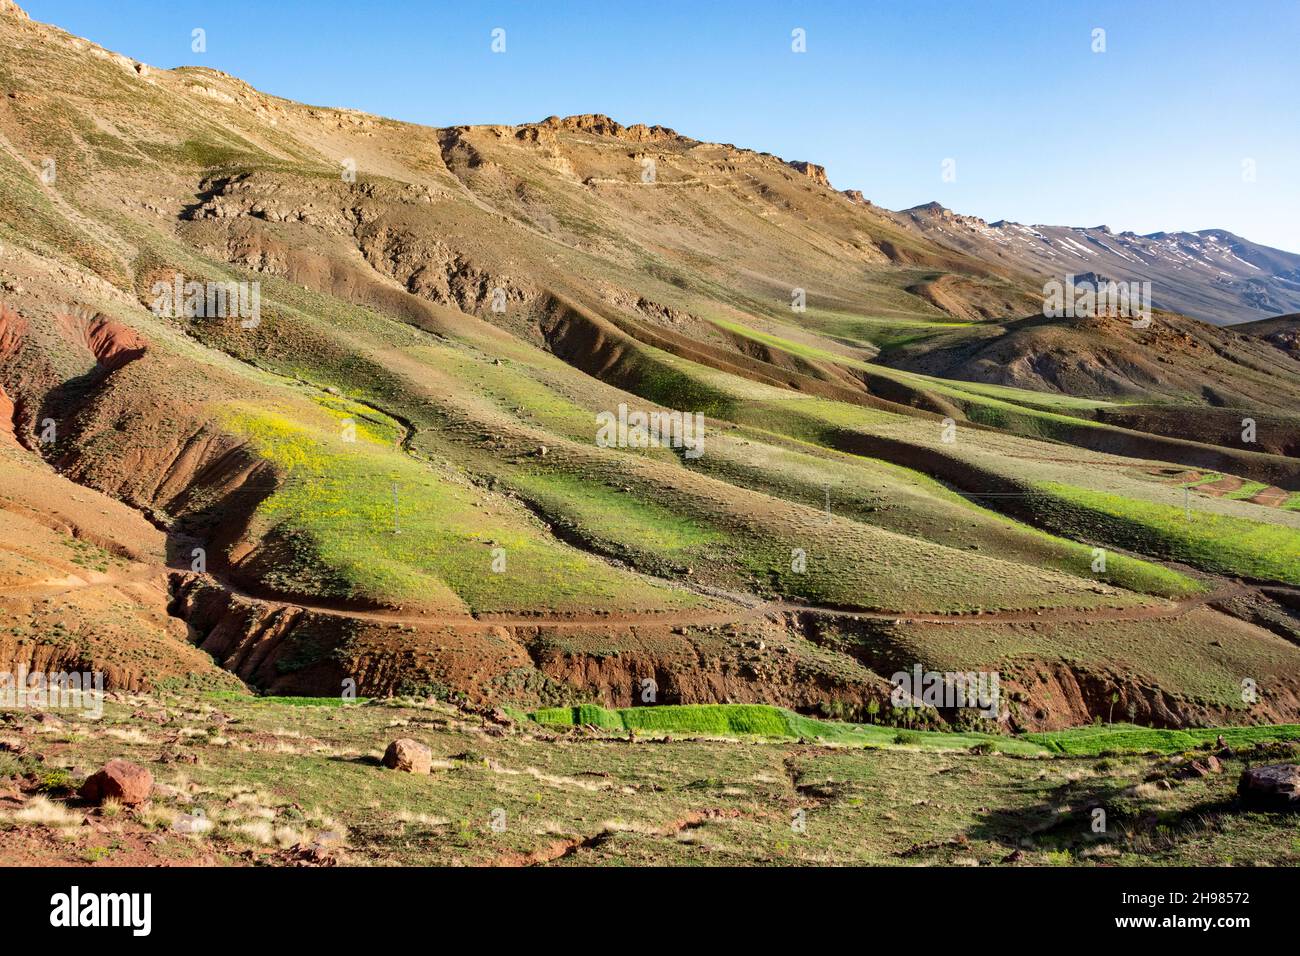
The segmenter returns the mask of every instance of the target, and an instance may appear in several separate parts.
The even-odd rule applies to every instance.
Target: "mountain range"
[[[1021,272],[1050,279],[1071,275],[1091,281],[1150,282],[1155,306],[1221,325],[1252,321],[1300,309],[1300,255],[1256,244],[1219,228],[1194,232],[1116,233],[1104,225],[1094,227],[1028,226],[1003,220],[989,223],[977,217],[960,215],[933,202],[897,212],[898,221],[912,226],[937,243],[971,254],[985,261],[1005,263]]]

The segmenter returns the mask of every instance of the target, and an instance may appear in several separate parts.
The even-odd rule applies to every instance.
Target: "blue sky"
[[[935,199],[963,213],[1035,223],[1107,226],[1138,231],[1225,228],[1257,241],[1300,253],[1300,2],[1285,0],[1090,2],[1055,0],[791,2],[651,2],[480,2],[285,0],[19,0],[32,16],[159,67],[204,64],[236,75],[264,91],[314,104],[345,106],[431,125],[520,122],[573,113],[601,112],[625,123],[660,123],[699,139],[720,141],[823,164],[837,188],[857,188],[880,204],[896,209]],[[207,52],[191,52],[191,30],[207,30]],[[791,52],[791,30],[806,30],[807,53]],[[505,29],[506,52],[491,52],[492,29]],[[1092,52],[1095,28],[1105,29],[1106,52]],[[942,181],[942,162],[955,159],[955,181]],[[1253,161],[1254,181],[1242,176],[1246,160]]]

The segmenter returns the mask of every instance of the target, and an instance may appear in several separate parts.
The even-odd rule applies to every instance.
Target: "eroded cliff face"
[[[789,161],[787,165],[806,176],[813,182],[823,187],[832,188],[824,167],[807,161]]]

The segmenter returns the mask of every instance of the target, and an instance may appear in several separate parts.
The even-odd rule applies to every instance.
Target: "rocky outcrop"
[[[815,183],[829,188],[830,184],[824,167],[805,161],[787,161],[786,165],[809,178]]]
[[[644,142],[679,138],[677,133],[672,129],[658,125],[635,124],[626,127],[603,114],[583,114],[564,117],[551,116],[537,124],[531,124],[536,128],[559,132],[574,132],[616,137]]]

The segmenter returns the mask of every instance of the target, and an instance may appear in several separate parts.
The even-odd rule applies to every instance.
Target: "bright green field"
[[[780,707],[748,704],[719,704],[711,705],[668,705],[610,709],[595,705],[542,709],[528,715],[534,722],[550,726],[594,726],[614,733],[632,730],[648,732],[717,735],[748,735],[775,738],[801,738],[848,745],[875,747],[916,746],[928,749],[965,749],[984,744],[1009,754],[1093,756],[1106,752],[1177,753],[1215,742],[1221,734],[1229,747],[1241,747],[1269,741],[1300,740],[1300,725],[1277,725],[1170,730],[1148,728],[1125,724],[1098,725],[1059,731],[1027,734],[1018,738],[994,734],[903,731],[884,726],[845,723],[808,718]]]
[[[1009,753],[1034,754],[1045,752],[1041,746],[994,734],[901,731],[895,728],[862,724],[852,724],[808,718],[779,707],[751,704],[649,706],[612,710],[595,705],[542,709],[528,715],[537,723],[554,726],[594,726],[614,732],[632,730],[654,733],[681,733],[711,735],[748,735],[778,738],[807,738],[850,745],[879,747],[905,744],[938,749],[967,749],[981,744]]]
[[[1214,743],[1220,735],[1228,747],[1241,747],[1263,742],[1300,739],[1300,725],[1277,725],[1173,730],[1148,728],[1124,724],[1084,727],[1063,731],[1028,734],[1023,738],[1043,745],[1052,753],[1074,756],[1093,756],[1108,752],[1153,752],[1168,753],[1190,750],[1206,743]]]
[[[1036,486],[1079,511],[1103,524],[1102,533],[1108,532],[1118,541],[1144,553],[1162,555],[1208,569],[1263,580],[1300,584],[1300,530],[1192,509],[1190,520],[1183,508],[1144,501],[1059,483],[1046,483]]]
[[[546,607],[581,608],[617,599],[624,607],[659,608],[695,605],[696,599],[688,593],[654,585],[551,539],[518,505],[497,497],[485,498],[475,486],[453,474],[444,474],[398,450],[399,427],[366,407],[334,397],[314,416],[305,406],[292,410],[293,416],[237,405],[225,409],[225,427],[249,440],[260,455],[278,467],[286,478],[258,508],[253,525],[278,545],[277,560],[261,580],[287,592],[384,601],[409,600],[446,609],[484,611]],[[494,550],[505,549],[505,571],[493,570]],[[346,440],[345,419],[356,424],[355,442]]]

